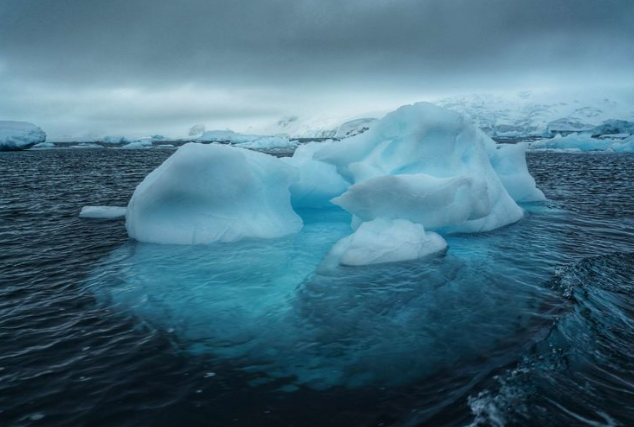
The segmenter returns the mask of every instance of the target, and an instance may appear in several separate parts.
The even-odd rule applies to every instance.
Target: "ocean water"
[[[350,232],[348,215],[340,210],[300,212],[306,224],[300,235],[265,242],[254,240],[218,246],[160,246],[128,241],[123,221],[89,220],[76,216],[83,205],[125,205],[136,185],[171,153],[166,150],[57,150],[0,153],[3,188],[0,197],[0,426],[169,426],[173,425],[262,426],[485,426],[634,425],[634,184],[634,155],[529,153],[527,164],[549,201],[523,206],[527,216],[517,224],[486,234],[449,236],[447,254],[413,262],[357,268],[333,266],[326,255],[333,243]]]

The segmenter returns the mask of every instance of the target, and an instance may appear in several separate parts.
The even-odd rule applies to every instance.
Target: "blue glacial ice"
[[[325,208],[333,206],[330,200],[346,191],[350,184],[339,175],[334,165],[314,159],[315,152],[331,145],[335,141],[327,141],[323,142],[312,142],[299,146],[294,153],[292,157],[280,158],[283,162],[298,169],[299,173],[299,181],[292,184],[290,188],[291,191],[292,203],[295,208]]]
[[[582,152],[599,151],[621,153],[634,153],[634,135],[624,139],[604,138],[594,138],[590,133],[576,133],[565,136],[558,135],[551,139],[540,140],[530,143],[530,150],[546,150],[566,152]]]
[[[28,122],[12,121],[0,121],[0,151],[5,151],[20,150],[32,147],[36,144],[41,143],[46,141],[46,133],[38,127]]]
[[[525,160],[525,146],[500,146],[458,114],[426,103],[403,106],[376,123],[365,133],[343,140],[309,144],[298,148],[293,157],[282,159],[227,146],[188,144],[147,177],[135,192],[128,207],[127,226],[130,236],[140,241],[157,243],[194,244],[233,241],[248,237],[273,238],[301,231],[301,220],[294,210],[308,208],[332,208],[334,203],[353,214],[352,229],[365,235],[345,239],[333,253],[362,266],[361,252],[351,242],[372,242],[373,253],[366,264],[411,259],[444,250],[440,235],[427,236],[424,230],[438,231],[442,235],[457,232],[484,232],[517,222],[524,214],[516,201],[528,202],[545,199],[527,170]],[[371,221],[372,225],[357,230],[362,223]],[[341,248],[354,249],[354,257]],[[411,245],[413,239],[418,239],[418,244]],[[407,240],[397,240],[407,235]]]
[[[475,360],[505,358],[505,348],[521,348],[541,325],[540,316],[546,293],[533,285],[550,274],[549,255],[558,239],[532,240],[533,234],[547,235],[555,226],[538,210],[522,222],[523,212],[515,200],[544,200],[526,168],[523,145],[516,148],[500,147],[458,115],[425,103],[398,109],[360,135],[343,140],[302,145],[290,160],[225,145],[185,144],[139,185],[127,206],[126,227],[133,240],[114,251],[90,276],[88,285],[102,302],[118,311],[135,315],[154,328],[171,333],[187,352],[209,355],[214,362],[227,364],[264,380],[282,380],[316,389],[405,384]]]
[[[147,176],[136,189],[129,203],[126,216],[126,226],[129,236],[139,241],[168,244],[207,244],[215,242],[229,242],[247,238],[274,238],[301,231],[303,221],[291,208],[289,186],[298,180],[298,171],[272,156],[244,149],[221,145],[206,145],[191,143],[181,147],[159,167]]]
[[[260,149],[283,148],[291,148],[297,146],[297,141],[289,140],[288,136],[278,135],[271,136],[242,134],[229,130],[215,130],[211,131],[204,131],[202,135],[197,138],[197,141],[204,142],[216,142],[232,144],[243,148]]]
[[[116,219],[120,218],[125,217],[127,211],[127,207],[109,206],[83,206],[79,214],[79,218],[100,219]]]
[[[262,380],[279,380],[316,389],[373,387],[405,384],[484,359],[489,364],[509,348],[522,348],[538,328],[551,326],[540,324],[540,313],[549,294],[533,284],[549,277],[551,266],[548,262],[551,247],[530,236],[548,234],[554,219],[534,213],[528,220],[490,234],[446,236],[450,249],[444,256],[432,256],[419,261],[351,267],[331,263],[328,255],[333,245],[351,232],[349,213],[336,209],[300,211],[305,223],[301,232],[270,240],[247,239],[218,245],[158,245],[131,241],[114,251],[95,271],[87,284],[101,302],[117,313],[130,313],[151,327],[170,335],[186,352],[207,357],[227,370],[227,365]]]

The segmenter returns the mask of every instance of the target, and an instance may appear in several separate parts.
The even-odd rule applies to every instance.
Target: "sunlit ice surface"
[[[279,378],[315,389],[401,385],[420,380],[447,369],[458,369],[467,361],[472,368],[479,359],[506,361],[539,337],[539,330],[547,327],[559,303],[554,292],[539,285],[552,275],[552,268],[561,258],[555,217],[567,214],[539,203],[531,205],[524,219],[515,225],[484,234],[448,236],[448,252],[417,261],[362,267],[345,267],[329,261],[327,254],[333,243],[350,232],[350,215],[338,209],[301,212],[305,225],[301,233],[274,240],[251,239],[233,243],[196,246],[157,245],[131,241],[120,247],[98,266],[86,283],[101,302],[121,311],[131,312],[152,327],[172,334],[189,352],[232,361],[238,368],[261,375],[257,383]]]

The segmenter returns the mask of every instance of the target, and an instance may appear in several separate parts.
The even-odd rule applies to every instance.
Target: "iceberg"
[[[126,207],[110,206],[84,206],[81,210],[79,214],[79,218],[102,219],[115,219],[125,217],[127,209]]]
[[[227,146],[211,144],[188,143],[180,148],[160,166],[146,177],[136,189],[129,203],[126,218],[126,227],[130,237],[143,242],[186,245],[236,241],[246,238],[273,238],[299,232],[302,227],[302,220],[291,208],[289,187],[298,180],[298,171],[275,157],[253,151]]]
[[[31,123],[18,121],[0,121],[0,151],[12,151],[26,149],[38,144],[46,141],[46,134],[43,130]]]
[[[233,138],[233,145],[191,143],[182,147],[139,185],[128,206],[126,225],[130,237],[140,241],[173,244],[207,244],[217,242],[230,242],[247,238],[273,238],[299,232],[303,221],[294,209],[305,216],[305,209],[341,208],[351,214],[351,235],[343,238],[335,246],[331,254],[343,264],[358,265],[410,260],[444,250],[447,246],[442,236],[454,233],[490,231],[516,222],[523,217],[523,211],[517,203],[545,200],[529,173],[525,161],[526,144],[510,145],[497,144],[458,114],[426,103],[403,106],[374,124],[364,133],[338,141],[313,142],[299,146],[292,157],[282,159],[240,148],[257,140],[241,139],[232,131],[205,132],[206,138]]]
[[[197,141],[204,142],[213,142],[239,145],[244,148],[259,149],[284,148],[297,147],[297,142],[289,140],[289,138],[285,136],[272,136],[250,135],[242,134],[229,130],[215,130],[213,131],[205,131],[202,135],[197,138]]]
[[[621,141],[617,141],[610,146],[610,150],[614,152],[621,153],[634,153],[634,136],[633,136]]]
[[[153,145],[153,139],[150,137],[145,137],[138,139],[127,144],[120,148],[125,149],[142,149],[151,148]]]
[[[572,152],[599,151],[607,151],[623,153],[624,152],[634,152],[634,137],[630,137],[624,140],[608,138],[601,139],[592,137],[590,134],[571,134],[564,137],[558,136],[551,139],[541,140],[530,143],[529,148],[532,150],[550,150]]]

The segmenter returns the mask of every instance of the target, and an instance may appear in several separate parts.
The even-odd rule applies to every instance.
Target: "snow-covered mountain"
[[[632,103],[600,96],[554,93],[524,91],[516,94],[481,94],[443,98],[432,101],[438,105],[461,113],[493,137],[548,136],[551,130],[560,131],[587,131],[601,124],[605,121],[615,119],[634,120],[634,107]]]

